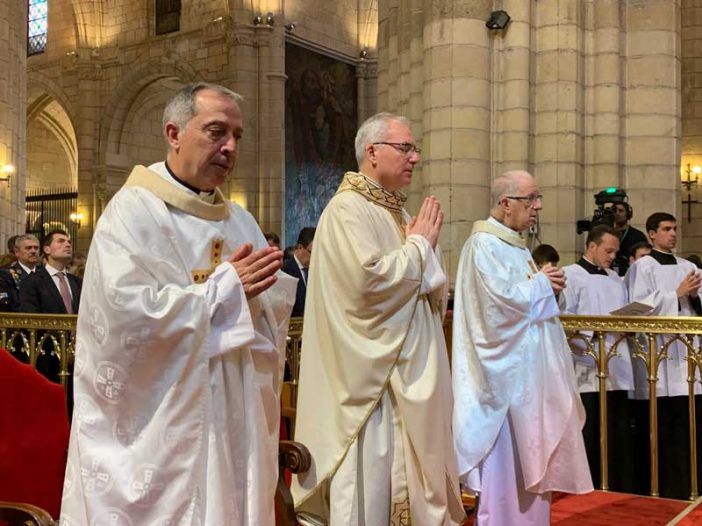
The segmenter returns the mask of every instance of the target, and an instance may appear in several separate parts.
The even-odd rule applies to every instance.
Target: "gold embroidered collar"
[[[509,244],[522,248],[526,248],[526,241],[517,233],[507,227],[502,227],[487,220],[478,220],[473,224],[472,234],[483,232],[491,234],[508,243]]]
[[[337,192],[340,193],[344,191],[351,190],[358,192],[369,200],[387,209],[391,212],[401,215],[407,197],[402,191],[390,192],[381,187],[361,173],[351,172],[346,172]]]
[[[170,183],[157,173],[141,165],[136,165],[126,181],[125,186],[144,188],[166,203],[184,212],[202,219],[215,221],[226,219],[229,215],[229,209],[226,204],[224,196],[219,188],[215,188],[214,200],[213,204],[208,203]]]

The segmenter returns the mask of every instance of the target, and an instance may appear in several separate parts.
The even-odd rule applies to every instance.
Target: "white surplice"
[[[636,261],[629,269],[624,280],[628,284],[630,301],[642,300],[653,305],[651,316],[697,316],[687,295],[678,299],[676,289],[685,277],[692,271],[700,272],[694,264],[684,259],[676,257],[677,265],[661,265],[654,257],[647,255]],[[668,347],[667,358],[661,361],[658,369],[657,396],[687,396],[689,392],[687,379],[688,375],[687,352],[686,348],[681,342],[674,342]],[[642,360],[634,359],[635,399],[649,399],[648,371]],[[656,343],[659,347],[671,337],[659,336]],[[696,394],[701,392],[699,381],[700,377],[699,369],[696,374],[698,380],[695,387]]]
[[[582,493],[592,491],[592,486],[581,431],[585,416],[575,382],[570,349],[558,317],[559,309],[548,279],[543,273],[537,272],[530,255],[517,233],[492,218],[477,223],[462,251],[457,276],[454,309],[452,366],[454,397],[454,433],[460,476],[475,490],[486,490],[480,487],[480,467],[494,447],[505,420],[509,414],[511,435],[524,486],[527,491],[540,494],[552,491]]]
[[[275,286],[248,302],[235,269],[225,260],[236,247],[249,240],[258,248],[267,244],[253,217],[235,204],[225,202],[218,190],[213,204],[208,204],[170,178],[162,162],[147,168],[136,167],[126,184],[111,200],[96,227],[87,264],[78,323],[74,390],[75,402],[61,516],[61,525],[225,525],[262,526],[274,524],[273,502],[278,474],[279,387],[287,325],[295,294],[296,280],[281,273]]]
[[[607,315],[611,312],[628,304],[628,294],[625,283],[617,273],[609,269],[605,269],[607,275],[591,274],[579,264],[572,264],[563,268],[567,279],[567,285],[562,294],[565,301],[564,314],[585,315]],[[634,387],[630,346],[625,338],[617,344],[616,355],[610,359],[608,369],[607,390],[618,390],[633,391]],[[575,351],[573,355],[576,380],[580,392],[599,392],[599,381],[594,357],[583,354],[585,347],[584,342],[573,338],[571,345]],[[611,333],[606,335],[605,342],[608,351],[621,334]],[[599,349],[597,341],[591,342],[595,350]],[[590,339],[593,333],[589,332],[582,334]]]

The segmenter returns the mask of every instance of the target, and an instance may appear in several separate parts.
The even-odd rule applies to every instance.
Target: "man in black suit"
[[[5,312],[19,312],[19,292],[20,284],[25,281],[27,277],[39,267],[39,242],[37,238],[29,233],[25,235],[14,236],[14,245],[12,251],[17,260],[7,268],[0,269],[0,311]]]
[[[304,314],[308,269],[311,257],[311,253],[313,245],[313,240],[316,228],[312,227],[305,227],[300,231],[295,249],[291,258],[285,260],[281,269],[284,272],[298,279],[296,299],[292,312],[293,317],[303,316]]]
[[[78,314],[82,281],[78,278],[65,271],[72,258],[72,243],[66,231],[57,230],[48,234],[42,241],[42,251],[46,261],[45,266],[38,268],[23,281],[20,286],[20,311],[28,313],[61,314]],[[58,381],[59,365],[57,357],[50,354],[53,350],[52,342],[48,339],[44,341],[43,349],[46,354],[40,355],[37,359],[37,369],[44,374],[51,380]],[[37,340],[42,336],[38,333]]]
[[[72,258],[72,244],[67,232],[58,230],[50,233],[45,237],[42,243],[42,251],[46,261],[45,266],[39,268],[20,284],[20,311],[30,313],[63,314],[77,314],[80,299],[81,285],[81,279],[66,272],[67,267]]]

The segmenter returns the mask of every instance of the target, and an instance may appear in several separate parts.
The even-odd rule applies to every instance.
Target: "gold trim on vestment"
[[[405,239],[405,231],[406,223],[405,216],[403,212],[407,197],[402,191],[389,192],[363,174],[349,171],[345,173],[341,183],[336,194],[349,190],[353,190],[362,195],[368,200],[388,210],[399,229],[403,240]]]
[[[474,222],[474,223],[471,235],[480,232],[489,233],[510,244],[522,248],[526,248],[526,240],[514,231],[504,229],[497,226],[486,220],[479,220]]]
[[[344,461],[350,447],[358,439],[358,435],[365,426],[372,413],[377,407],[382,397],[389,385],[391,377],[395,369],[409,332],[409,323],[408,329],[404,337],[398,347],[396,356],[390,368],[382,387],[377,397],[371,405],[368,412],[361,421],[358,427],[348,440],[338,461],[326,475],[320,478],[316,485],[295,505],[295,512],[299,511],[302,505],[312,497],[316,495],[322,485],[332,478]],[[419,282],[418,285],[414,305],[410,319],[413,319],[419,302],[421,288]],[[421,274],[423,275],[425,266],[421,251],[419,247],[413,243],[411,243],[419,253],[420,267]]]
[[[203,201],[196,196],[192,195],[170,183],[157,173],[141,165],[136,165],[130,174],[124,186],[129,187],[140,187],[147,190],[166,203],[184,212],[202,219],[215,221],[227,219],[230,212],[220,188],[215,188],[214,203],[210,204]]]

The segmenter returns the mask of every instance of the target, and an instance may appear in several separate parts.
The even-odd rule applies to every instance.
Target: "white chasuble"
[[[452,369],[454,396],[453,426],[460,476],[466,481],[491,451],[505,419],[509,415],[514,444],[525,489],[534,493],[553,491],[580,493],[592,491],[592,486],[581,431],[585,416],[575,382],[571,354],[563,329],[558,318],[558,307],[548,279],[536,269],[529,252],[518,234],[491,218],[476,223],[473,233],[463,247],[458,268],[454,308]]]
[[[404,240],[404,224],[408,218],[402,207],[405,198],[400,192],[388,193],[360,174],[347,173],[341,186],[324,211],[317,228],[309,275],[303,335],[295,440],[307,445],[312,455],[312,469],[294,478],[292,489],[297,509],[323,524],[409,524],[435,526],[459,524],[463,519],[451,433],[452,400],[448,359],[442,328],[447,283],[438,252],[421,236],[413,235]],[[376,444],[374,469],[366,469],[369,440]],[[381,511],[372,510],[372,495],[381,495]],[[340,517],[346,509],[360,518]]]
[[[647,255],[636,261],[629,269],[625,277],[629,290],[630,301],[640,300],[652,304],[654,308],[650,315],[655,316],[697,316],[688,296],[677,298],[676,288],[691,271],[699,272],[694,264],[684,259],[675,257],[676,264],[661,264],[653,256]],[[668,347],[666,359],[660,360],[656,396],[687,396],[689,392],[687,379],[688,375],[687,352],[686,348],[681,342],[675,341]],[[634,358],[635,399],[649,399],[648,375],[644,361]],[[658,336],[656,340],[658,349],[669,340],[671,336]],[[695,393],[701,393],[699,368],[696,373]],[[648,344],[644,342],[645,349],[648,350]]]
[[[124,187],[112,199],[97,224],[88,259],[78,322],[74,388],[75,402],[63,498],[61,525],[231,525],[262,526],[274,524],[273,502],[278,475],[279,386],[288,319],[294,301],[296,281],[281,274],[275,286],[248,302],[235,269],[226,261],[233,249],[250,240],[257,248],[267,245],[252,215],[224,199],[217,190],[210,205],[168,177],[163,162],[148,168],[136,167]]]
[[[625,283],[617,273],[609,269],[604,269],[605,274],[596,274],[590,273],[578,263],[564,267],[567,283],[562,295],[565,300],[564,314],[585,315],[607,315],[611,312],[628,304],[628,294]],[[627,338],[617,343],[616,354],[610,359],[608,367],[607,390],[620,390],[633,391],[634,385],[632,368],[631,349]],[[571,344],[577,384],[580,392],[599,392],[599,382],[595,360],[592,356],[584,354],[586,347],[584,342],[578,339],[572,339]],[[608,333],[605,338],[606,349],[609,350],[622,333]],[[583,337],[592,338],[592,332],[583,332]],[[596,340],[591,343],[596,350],[600,349]]]

